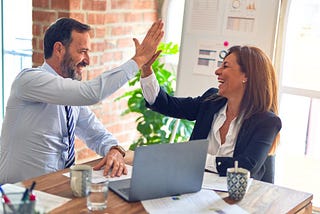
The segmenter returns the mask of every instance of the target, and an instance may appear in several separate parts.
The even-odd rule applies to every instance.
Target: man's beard
[[[82,79],[82,75],[78,74],[75,70],[75,68],[78,66],[74,64],[72,59],[69,54],[66,54],[64,57],[63,61],[62,61],[60,66],[62,71],[63,77],[68,78],[70,78],[74,80],[78,80],[81,81]]]

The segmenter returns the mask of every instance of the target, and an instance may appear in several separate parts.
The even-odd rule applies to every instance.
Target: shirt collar
[[[228,103],[226,103],[219,111],[218,113],[219,117],[223,117],[226,118],[226,111]],[[238,125],[239,123],[240,125],[243,119],[243,114],[241,114],[236,117],[240,118],[237,120]]]
[[[48,63],[44,62],[40,68],[45,70],[51,73],[52,73],[52,74],[57,76],[58,74],[57,73]]]
[[[221,116],[226,117],[226,115],[227,103],[219,110],[218,114],[221,118]]]

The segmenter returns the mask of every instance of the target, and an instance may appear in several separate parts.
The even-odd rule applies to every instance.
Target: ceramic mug
[[[79,197],[84,197],[88,195],[90,191],[90,186],[92,175],[92,167],[88,165],[74,165],[70,167],[70,183],[72,192],[74,196]]]
[[[227,185],[228,189],[229,197],[234,200],[241,200],[244,196],[247,190],[249,178],[250,178],[250,171],[247,170],[243,168],[228,168],[227,171]]]

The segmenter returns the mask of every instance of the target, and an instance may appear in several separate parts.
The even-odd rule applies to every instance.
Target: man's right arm
[[[69,78],[63,78],[57,75],[55,75],[49,72],[50,68],[45,64],[39,69],[24,71],[17,77],[13,84],[14,93],[16,97],[22,100],[33,102],[40,102],[61,105],[70,105],[75,106],[92,105],[104,99],[121,87],[129,80],[136,75],[138,69],[137,64],[132,60],[129,61],[118,67],[102,73],[101,75],[91,80],[83,81],[73,80]]]

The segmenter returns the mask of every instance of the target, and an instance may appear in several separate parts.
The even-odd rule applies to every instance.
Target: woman
[[[193,98],[189,97],[185,98],[181,98],[170,96],[160,88],[154,74],[151,69],[151,65],[155,59],[155,57],[142,67],[141,78],[141,83],[144,96],[147,102],[147,107],[162,114],[173,117],[182,119],[195,120],[195,125],[190,140],[208,138],[209,142],[206,169],[217,173],[225,177],[227,168],[233,167],[236,159],[241,167],[248,169],[254,179],[260,180],[273,183],[274,179],[274,154],[278,139],[278,134],[281,128],[281,120],[277,115],[278,111],[277,96],[278,92],[275,71],[269,58],[259,48],[248,46],[235,46],[230,48],[222,64],[215,72],[217,76],[219,84],[218,89],[214,88],[210,88],[201,96]]]

